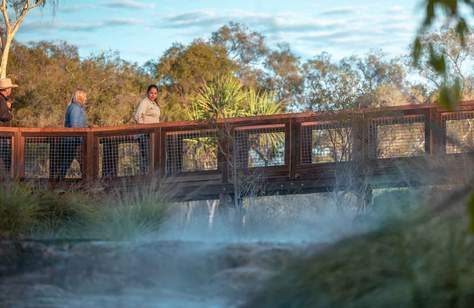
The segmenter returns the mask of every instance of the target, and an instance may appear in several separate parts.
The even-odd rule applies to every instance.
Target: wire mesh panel
[[[98,177],[122,177],[142,175],[149,173],[150,167],[150,134],[135,134],[131,135],[98,137],[99,147],[99,168]]]
[[[49,178],[61,180],[62,179],[81,179],[82,175],[84,138],[80,136],[56,136],[52,137],[25,137],[25,151],[24,155],[25,167],[25,178]]]
[[[187,172],[204,171],[217,170],[218,166],[217,162],[218,144],[217,131],[205,131],[199,132],[193,131],[191,132],[171,132],[166,135],[165,143],[166,153],[166,170],[168,175],[181,172]]]
[[[9,177],[11,173],[12,151],[12,137],[10,136],[0,136],[0,178],[3,177]]]
[[[459,112],[443,115],[443,121],[445,121],[446,129],[446,153],[450,154],[468,152],[474,151],[474,110],[469,112]]]
[[[306,163],[311,163],[315,164],[347,161],[351,160],[352,154],[352,129],[349,125],[330,123],[327,124],[301,125],[301,162]]]
[[[423,155],[425,152],[425,117],[422,115],[417,115],[413,116],[372,119],[369,126],[369,153],[370,157],[383,159],[384,158],[409,157]]]
[[[236,130],[234,140],[235,165],[239,168],[252,168],[261,167],[280,166],[285,165],[285,129],[284,125],[280,125],[277,127],[265,127],[253,129],[248,129]]]

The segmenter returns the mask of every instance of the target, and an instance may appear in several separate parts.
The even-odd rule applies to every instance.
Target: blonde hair
[[[86,100],[87,96],[86,92],[80,89],[77,89],[74,94],[72,98],[72,101],[75,102],[82,104],[84,104]]]

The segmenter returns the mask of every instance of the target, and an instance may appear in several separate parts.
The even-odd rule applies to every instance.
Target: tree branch
[[[22,9],[20,15],[15,22],[12,32],[13,35],[17,32],[19,28],[27,14],[30,9],[30,0],[26,0],[25,4]]]
[[[10,33],[11,29],[10,20],[8,15],[7,6],[7,0],[2,0],[1,6],[1,10],[4,20],[6,28],[5,31],[6,29],[7,34]]]

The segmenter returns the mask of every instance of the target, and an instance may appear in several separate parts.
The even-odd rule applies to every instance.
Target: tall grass
[[[7,182],[5,182],[0,185],[0,235],[7,236],[16,236],[30,233],[37,223],[37,219],[40,214],[41,209],[35,197],[27,186],[17,185],[13,185]]]
[[[129,190],[125,193],[119,193],[99,194],[90,196],[83,192],[67,192],[41,191],[35,190],[25,184],[9,182],[0,185],[0,236],[7,237],[21,237],[49,239],[54,238],[73,239],[128,240],[140,235],[157,232],[167,215],[168,203],[163,195],[156,188],[147,186]]]
[[[415,210],[406,210],[404,220],[399,216],[390,224],[380,230],[346,239],[335,244],[312,256],[296,259],[285,269],[275,277],[251,300],[243,307],[349,307],[354,308],[365,307],[474,307],[474,240],[472,235],[468,233],[466,216],[460,210],[441,216]]]
[[[114,197],[108,199],[105,203],[100,206],[89,231],[91,236],[104,239],[117,240],[125,240],[148,235],[158,232],[163,222],[168,215],[169,204],[161,191],[155,189],[153,185],[149,185],[142,187],[133,189],[125,193],[117,192]]]

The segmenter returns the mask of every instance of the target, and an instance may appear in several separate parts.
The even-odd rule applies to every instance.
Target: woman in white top
[[[147,90],[147,96],[140,102],[134,115],[135,121],[139,124],[145,124],[160,123],[160,108],[157,102],[158,92],[158,87],[155,85],[150,85]]]
[[[158,87],[155,85],[150,85],[147,90],[147,96],[140,102],[134,115],[135,121],[139,124],[151,124],[160,122],[160,108],[157,102],[158,92]],[[149,142],[150,134],[142,134],[138,139],[140,150],[140,158],[139,162],[141,174],[147,174],[149,170],[149,154],[150,150],[149,146]]]

